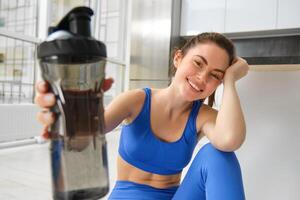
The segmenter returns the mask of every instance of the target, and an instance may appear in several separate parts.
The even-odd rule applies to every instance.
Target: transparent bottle
[[[90,36],[90,18],[93,14],[92,10],[86,7],[79,7],[70,11],[62,20],[57,27],[50,27],[48,39],[38,46],[38,56],[42,73],[42,77],[50,84],[50,90],[55,94],[57,104],[51,109],[56,115],[56,121],[49,129],[51,140],[50,148],[53,192],[53,198],[56,200],[69,200],[98,199],[106,195],[109,190],[109,185],[106,141],[104,133],[104,116],[102,84],[105,76],[106,50],[105,45],[101,42],[94,39]]]

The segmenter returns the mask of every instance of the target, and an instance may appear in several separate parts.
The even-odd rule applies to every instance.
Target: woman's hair
[[[235,56],[235,48],[232,41],[221,34],[216,32],[204,32],[193,37],[187,41],[186,42],[181,48],[175,48],[173,54],[178,50],[180,50],[184,58],[185,54],[186,55],[189,50],[200,44],[208,43],[211,42],[215,44],[226,51],[229,57],[229,65],[231,65],[234,60]],[[208,105],[212,107],[214,102],[215,96],[215,92],[213,92],[213,94],[209,96],[208,103]],[[177,71],[173,64],[172,67],[172,72],[173,74]]]

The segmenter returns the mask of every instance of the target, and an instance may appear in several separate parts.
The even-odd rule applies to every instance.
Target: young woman
[[[246,131],[244,118],[235,86],[235,82],[247,74],[248,70],[248,63],[241,58],[235,56],[235,51],[232,42],[219,33],[203,33],[194,37],[175,53],[173,60],[176,71],[173,81],[166,89],[154,89],[146,88],[127,91],[115,98],[105,110],[105,122],[106,132],[109,132],[124,121],[121,133],[117,167],[118,171],[117,181],[109,199],[129,199],[133,200],[142,199],[165,200],[163,199],[190,200],[240,200],[245,199],[241,173],[238,161],[233,152],[241,146],[245,138]],[[36,98],[36,103],[45,108],[55,104],[54,96],[48,92],[46,83],[42,82],[38,86],[38,94]],[[220,110],[217,111],[210,106],[203,103],[206,98],[212,96],[215,90],[222,82],[225,86]],[[193,151],[197,143],[204,135],[211,141],[199,150],[184,179],[180,185],[182,169],[188,164],[191,159]],[[54,120],[53,114],[44,111],[38,114],[38,118],[47,128]],[[110,84],[108,79],[108,89]]]

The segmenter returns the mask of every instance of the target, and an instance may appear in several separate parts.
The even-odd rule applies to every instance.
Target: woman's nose
[[[197,72],[196,78],[197,76],[197,81],[201,84],[205,85],[207,82],[207,76],[206,72],[199,72],[198,74]]]

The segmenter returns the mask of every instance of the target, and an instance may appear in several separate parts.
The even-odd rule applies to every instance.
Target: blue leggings
[[[127,181],[117,181],[117,182],[108,200],[130,200],[186,200],[244,200],[245,198],[240,167],[237,158],[233,152],[223,152],[216,149],[209,143],[202,147],[195,157],[184,179],[179,187],[174,187],[163,189],[158,189],[147,185],[139,184]]]

